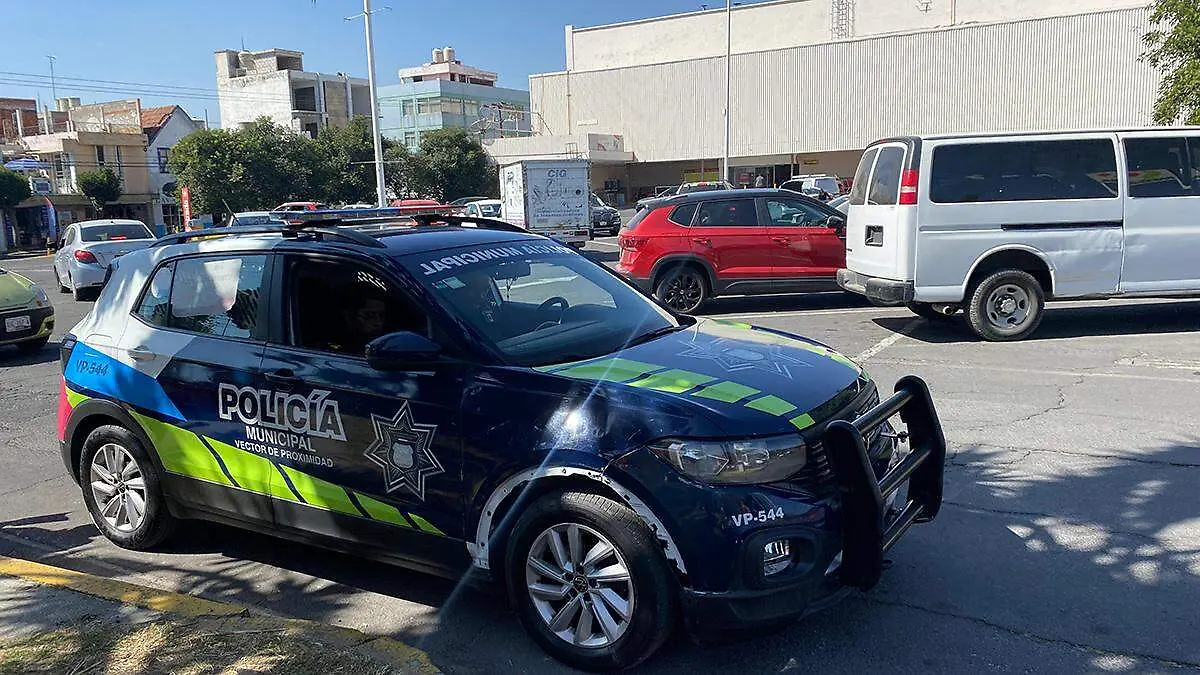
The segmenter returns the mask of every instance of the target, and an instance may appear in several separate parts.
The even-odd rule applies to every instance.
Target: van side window
[[[872,168],[879,150],[877,149],[871,149],[863,155],[857,168],[850,191],[848,200],[850,205],[864,205],[866,200],[869,180]]]
[[[869,204],[876,205],[894,205],[898,202],[901,173],[905,153],[902,148],[894,146],[880,148],[873,173],[870,179],[870,185],[867,198]]]
[[[1136,198],[1193,196],[1192,164],[1188,149],[1188,140],[1183,137],[1156,137],[1152,138],[1131,138],[1124,141],[1130,190],[1130,196]],[[1192,145],[1200,151],[1200,142],[1192,141]]]
[[[959,203],[1112,198],[1118,197],[1115,183],[1116,159],[1112,142],[1106,139],[1065,139],[1061,140],[988,143],[969,143],[941,146],[934,149],[930,182],[930,199],[937,203]]]

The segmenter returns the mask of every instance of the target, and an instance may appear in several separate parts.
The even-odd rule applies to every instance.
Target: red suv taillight
[[[83,263],[96,263],[98,262],[95,256],[90,250],[75,250],[73,255],[76,260]]]
[[[917,192],[919,177],[917,169],[908,169],[901,172],[901,178],[899,200],[899,205],[914,205],[918,203]]]

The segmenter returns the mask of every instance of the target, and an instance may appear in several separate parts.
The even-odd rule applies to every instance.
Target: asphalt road
[[[778,632],[734,644],[700,647],[678,637],[643,670],[653,673],[742,672],[1165,672],[1200,671],[1200,420],[1200,300],[1054,304],[1035,339],[1013,344],[978,343],[959,321],[937,325],[900,309],[880,309],[838,294],[716,300],[707,312],[819,338],[860,359],[883,386],[910,372],[930,382],[953,454],[946,471],[946,503],[936,522],[916,527],[893,550],[894,565],[877,588]],[[54,441],[58,367],[56,341],[30,357],[5,350],[0,364],[0,551],[158,587],[248,604],[273,613],[345,625],[398,638],[427,650],[436,664],[450,673],[562,672],[535,647],[500,600],[432,577],[217,526],[197,525],[160,553],[140,554],[120,550],[101,538],[88,519],[77,487],[65,476]],[[58,338],[89,306],[52,293],[58,312]],[[0,262],[49,286],[48,258]],[[593,256],[612,262],[616,247],[608,239],[588,246]]]

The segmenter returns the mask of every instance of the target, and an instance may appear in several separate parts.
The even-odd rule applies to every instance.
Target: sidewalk
[[[245,607],[167,592],[0,555],[0,674],[40,672],[101,673],[286,673],[291,674],[358,673],[416,675],[439,673],[423,652],[394,640],[308,621],[283,619],[255,614]]]

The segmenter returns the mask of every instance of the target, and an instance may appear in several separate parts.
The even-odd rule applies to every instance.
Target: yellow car
[[[39,350],[47,343],[54,327],[54,310],[44,290],[31,280],[19,274],[0,268],[0,345],[16,345],[21,351],[31,352]]]

